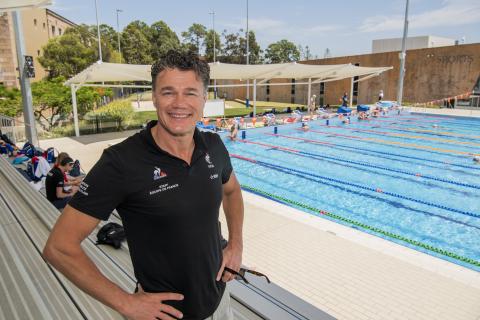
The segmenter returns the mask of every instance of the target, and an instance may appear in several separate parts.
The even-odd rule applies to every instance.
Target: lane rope
[[[335,157],[302,151],[263,143],[250,141],[246,140],[240,140],[241,142],[249,144],[254,144],[262,146],[269,148],[273,148],[285,152],[313,157],[318,160],[321,159],[326,159],[348,163],[368,167],[374,168],[382,170],[404,174],[436,181],[443,182],[464,187],[476,189],[480,189],[480,185],[465,183],[456,181],[418,173],[397,169],[381,166],[367,162],[359,161],[355,161],[342,158]]]
[[[245,190],[275,201],[287,204],[288,205],[308,210],[314,212],[315,216],[321,216],[323,215],[342,222],[385,236],[389,238],[395,239],[426,250],[432,252],[475,266],[480,268],[480,261],[457,254],[453,252],[435,247],[431,245],[396,234],[392,232],[368,225],[364,223],[351,219],[323,210],[275,194],[267,192],[263,190],[242,184],[241,187]]]
[[[278,165],[276,165],[266,162],[242,156],[235,154],[230,154],[230,157],[235,158],[253,163],[275,170],[289,174],[295,175],[301,177],[314,177],[321,180],[324,180],[341,184],[346,185],[365,190],[375,192],[402,199],[407,200],[418,203],[452,212],[458,213],[464,215],[476,218],[480,218],[480,214],[448,207],[438,204],[431,202],[418,199],[400,194],[395,193],[384,190],[380,188],[375,188],[363,185],[342,180],[319,175]]]

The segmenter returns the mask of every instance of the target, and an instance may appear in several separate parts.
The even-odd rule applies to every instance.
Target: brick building
[[[38,61],[38,57],[42,54],[42,47],[47,44],[48,40],[52,38],[63,34],[68,27],[76,26],[76,24],[52,11],[44,8],[39,8],[21,11],[21,17],[26,55],[34,57],[35,77],[31,81],[39,81],[47,75],[47,71],[42,68]],[[18,80],[18,73],[16,70],[18,64],[16,52],[15,37],[12,18],[12,13],[0,13],[0,83],[7,87],[19,87]]]
[[[403,102],[425,102],[449,97],[466,93],[475,89],[480,93],[480,43],[428,48],[411,50],[407,50]],[[304,61],[299,63],[327,65],[332,64],[344,64],[349,63],[364,67],[378,67],[393,66],[393,70],[385,72],[380,75],[361,82],[354,86],[354,103],[371,103],[377,100],[379,91],[384,90],[384,100],[396,100],[396,93],[399,73],[399,51],[386,52]],[[294,86],[294,83],[307,82],[309,79],[273,79],[269,83],[289,83],[289,85],[277,86],[262,86],[257,88],[257,100],[303,104],[307,104],[307,85],[300,85]],[[350,92],[351,79],[332,82],[320,83],[312,85],[312,94],[317,96],[316,104],[338,104],[343,92]],[[225,94],[228,99],[245,99],[246,93],[245,87],[237,87],[235,88],[218,88],[219,96],[224,98]],[[216,84],[235,84],[246,83],[241,81],[220,81]],[[250,100],[254,91],[250,90]]]

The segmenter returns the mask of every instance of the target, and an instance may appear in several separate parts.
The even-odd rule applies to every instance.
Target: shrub
[[[113,121],[117,122],[117,126],[122,129],[122,124],[132,118],[134,114],[131,104],[130,100],[117,100],[86,114],[84,120],[94,121],[98,120],[103,121]]]

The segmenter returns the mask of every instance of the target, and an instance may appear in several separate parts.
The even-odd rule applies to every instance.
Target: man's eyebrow
[[[175,89],[171,86],[168,86],[160,88],[161,91],[170,91]]]

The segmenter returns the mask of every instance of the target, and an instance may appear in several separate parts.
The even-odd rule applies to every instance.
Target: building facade
[[[404,103],[419,103],[456,96],[472,91],[480,80],[480,43],[419,49],[407,51],[406,59],[403,98]],[[300,63],[321,65],[338,64],[345,64],[349,63],[364,67],[379,67],[392,66],[393,69],[385,72],[380,75],[361,82],[354,86],[353,104],[365,104],[377,101],[379,91],[383,90],[385,100],[396,100],[396,96],[399,73],[399,51],[395,52],[387,52],[304,61]],[[309,79],[272,79],[269,83],[288,83],[287,85],[277,86],[262,86],[257,88],[257,100],[283,102],[297,104],[306,104],[308,100],[308,85],[293,85],[297,83],[305,83]],[[316,95],[316,104],[323,104],[338,105],[341,97],[345,91],[350,95],[351,78],[332,82],[319,83],[312,85],[312,95]],[[244,86],[234,88],[218,88],[219,97],[223,98],[244,100],[246,96],[246,90]],[[245,82],[231,80],[229,81],[217,81],[217,84],[240,84]],[[250,100],[253,99],[253,89],[250,89]]]
[[[48,9],[40,8],[35,9],[21,11],[21,17],[26,55],[34,57],[35,77],[31,81],[37,81],[42,79],[49,73],[38,63],[38,57],[42,55],[42,47],[47,44],[49,39],[62,35],[66,29],[77,25],[69,20]],[[17,70],[18,64],[16,52],[15,37],[13,26],[12,13],[0,13],[0,83],[7,87],[19,87]]]

